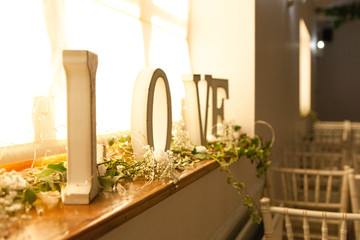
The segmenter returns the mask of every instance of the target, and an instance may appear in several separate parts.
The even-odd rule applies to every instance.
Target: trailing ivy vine
[[[326,15],[327,16],[334,17],[335,19],[334,23],[333,24],[334,29],[338,29],[343,23],[360,19],[360,3],[358,2],[352,2],[354,3],[345,4],[332,7],[328,8],[316,8],[316,13],[321,13]]]

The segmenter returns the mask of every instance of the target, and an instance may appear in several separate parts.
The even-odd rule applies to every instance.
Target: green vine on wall
[[[326,16],[334,17],[335,19],[333,25],[334,29],[338,29],[343,23],[360,19],[360,3],[358,2],[354,2],[352,3],[336,6],[329,8],[316,8],[316,13],[321,13],[325,15]]]
[[[269,141],[264,144],[261,143],[261,139],[259,137],[251,138],[245,134],[241,134],[238,138],[234,139],[234,145],[230,147],[226,147],[222,142],[216,142],[208,144],[208,146],[212,151],[211,158],[217,161],[220,165],[220,170],[227,172],[227,183],[233,186],[241,197],[243,205],[247,207],[251,212],[251,217],[253,222],[259,224],[262,220],[260,216],[260,210],[258,206],[249,193],[243,182],[239,181],[233,173],[229,168],[231,164],[236,162],[243,156],[249,159],[251,163],[256,165],[257,178],[266,174],[267,169],[270,167],[271,161],[267,160],[271,152],[271,141]],[[239,128],[237,125],[235,128]]]

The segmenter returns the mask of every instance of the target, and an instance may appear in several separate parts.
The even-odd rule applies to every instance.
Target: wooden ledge
[[[21,220],[16,227],[11,230],[9,239],[93,239],[101,236],[155,205],[200,178],[219,167],[216,161],[205,160],[196,164],[192,169],[184,171],[180,175],[180,181],[175,184],[157,180],[147,184],[142,181],[130,183],[127,190],[123,193],[119,191],[112,193],[101,192],[92,202],[90,205],[63,205],[61,198],[47,199],[53,202],[52,207],[44,207],[44,211],[41,216],[35,211],[31,212],[32,216],[32,220]]]

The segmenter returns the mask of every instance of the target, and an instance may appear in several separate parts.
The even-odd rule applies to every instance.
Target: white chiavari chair
[[[360,189],[360,174],[356,174],[354,169],[349,167],[348,172],[348,178],[350,197],[351,207],[351,211],[354,213],[360,213],[360,195],[359,197]],[[360,239],[360,221],[355,221],[354,227],[355,229],[355,233],[356,239]]]
[[[272,214],[279,214],[283,216],[285,220],[285,226],[286,236],[288,240],[300,239],[304,239],[306,240],[318,238],[323,240],[334,239],[347,240],[349,235],[347,225],[347,221],[356,221],[360,220],[360,214],[340,212],[319,211],[313,210],[271,206],[269,198],[262,198],[260,201],[264,227],[264,240],[279,240],[275,236]],[[293,229],[293,224],[292,219],[296,218],[302,221],[302,231],[300,235],[296,235]],[[340,227],[337,229],[330,227],[330,221],[336,221],[340,222]],[[332,237],[330,234],[334,229],[337,233],[337,236]],[[317,227],[310,220],[313,219],[317,219]],[[319,231],[319,235],[313,233]]]
[[[290,168],[302,168],[306,169],[339,170],[343,169],[344,165],[348,164],[348,160],[346,152],[341,151],[337,152],[333,152],[325,151],[324,152],[315,150],[307,151],[291,151],[283,150],[282,166]]]
[[[324,209],[332,211],[344,212],[347,211],[348,191],[348,185],[347,170],[333,170],[305,169],[293,168],[273,167],[269,169],[267,176],[267,182],[269,190],[269,195],[274,203],[283,204],[286,206],[297,207],[304,207],[316,209]],[[276,192],[274,186],[275,181],[277,182],[278,190],[281,189],[281,192]]]
[[[348,209],[348,183],[347,170],[327,170],[311,169],[285,168],[281,167],[277,168],[274,167],[269,169],[267,176],[267,182],[269,191],[269,195],[274,204],[297,208],[305,208],[313,210],[320,210],[336,212],[346,212]],[[300,235],[301,224],[298,219],[292,219],[296,236]],[[337,229],[339,226],[339,221],[329,221],[332,229]],[[337,236],[337,232],[332,231],[330,235]],[[277,188],[273,188],[275,181],[277,184]],[[313,225],[321,223],[315,223],[313,219],[311,221]]]
[[[346,120],[342,122],[341,122],[319,121],[314,123],[313,128],[313,135],[314,133],[313,140],[316,142],[332,144],[335,143],[345,143],[349,141],[350,137],[351,125],[350,121]]]
[[[291,144],[291,148],[286,148],[292,151],[299,152],[320,152],[339,153],[343,153],[345,149],[347,152],[349,148],[349,144],[341,142],[339,143],[331,143],[312,141],[295,141]]]
[[[359,147],[360,145],[360,122],[351,122],[351,129],[350,138],[352,147]]]
[[[351,155],[352,163],[352,167],[354,168],[355,174],[360,174],[360,155],[359,150],[353,149],[352,152],[352,157]]]

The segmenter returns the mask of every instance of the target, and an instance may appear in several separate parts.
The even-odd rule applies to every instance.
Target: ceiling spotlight
[[[323,49],[325,46],[325,45],[324,41],[321,40],[317,42],[317,46],[319,49]]]

